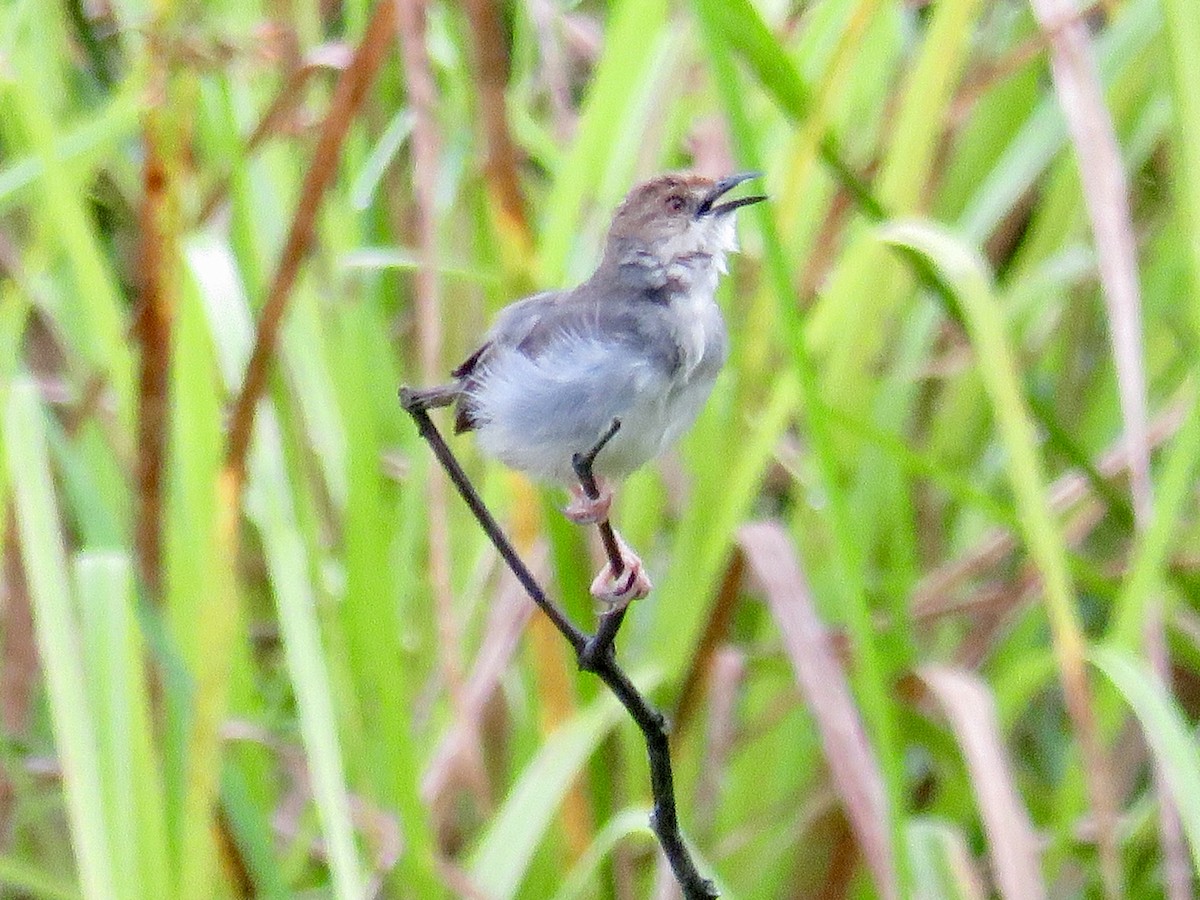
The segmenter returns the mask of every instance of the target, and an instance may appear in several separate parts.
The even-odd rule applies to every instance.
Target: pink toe
[[[572,491],[572,499],[563,511],[566,517],[577,524],[584,525],[596,524],[608,518],[612,500],[612,493],[606,490],[602,491],[599,497],[591,498],[585,495],[579,487],[574,487]]]
[[[648,595],[652,587],[641,563],[636,556],[629,560],[619,576],[614,576],[611,565],[607,565],[591,584],[591,593],[597,599],[611,607],[623,607],[636,600],[641,599]]]

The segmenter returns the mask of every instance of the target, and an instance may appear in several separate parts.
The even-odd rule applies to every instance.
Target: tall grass
[[[1088,7],[1081,27],[1048,28],[1058,3],[870,0],[407,4],[399,16],[370,3],[0,3],[0,588],[0,895],[41,897],[667,897],[671,878],[644,826],[651,796],[640,733],[537,618],[441,477],[394,394],[461,361],[504,302],[587,276],[612,209],[633,182],[665,169],[762,170],[771,201],[741,216],[741,251],[719,293],[733,336],[732,359],[701,419],[676,452],[632,477],[619,494],[614,521],[649,564],[656,590],[632,609],[617,647],[623,665],[670,718],[681,822],[701,864],[729,897],[1186,897],[1195,892],[1200,800],[1194,742],[1200,669],[1199,373],[1200,345],[1200,21],[1193,0],[1120,0]],[[468,435],[453,444],[528,558],[581,626],[592,627],[593,546],[555,511],[560,500],[481,460]],[[1118,153],[1126,183],[1105,181],[1104,152]]]

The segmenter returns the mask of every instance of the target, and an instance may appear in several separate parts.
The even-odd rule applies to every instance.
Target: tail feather
[[[477,411],[471,400],[470,388],[473,382],[472,377],[486,353],[493,344],[489,341],[483,344],[451,373],[460,382],[460,388],[457,398],[456,413],[454,427],[456,435],[477,428],[478,420]]]
[[[477,412],[470,400],[470,395],[464,392],[459,395],[455,412],[454,431],[456,435],[475,429],[478,424]]]

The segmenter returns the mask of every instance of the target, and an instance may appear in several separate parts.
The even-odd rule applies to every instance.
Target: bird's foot
[[[617,540],[621,555],[622,568],[619,574],[614,573],[612,563],[608,562],[591,584],[590,592],[605,608],[605,612],[612,612],[648,595],[652,588],[652,584],[640,559],[618,535]]]
[[[564,515],[573,522],[580,525],[588,525],[597,524],[608,519],[613,497],[612,489],[602,479],[596,478],[599,496],[595,498],[589,497],[580,485],[571,486],[571,500],[563,510]]]

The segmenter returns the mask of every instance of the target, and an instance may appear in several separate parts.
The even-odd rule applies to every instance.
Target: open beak
[[[721,197],[739,184],[750,179],[762,177],[762,172],[745,172],[726,177],[716,182],[709,192],[700,203],[696,213],[697,217],[708,215],[724,215],[744,206],[750,205],[768,199],[763,195],[756,195],[734,199],[719,204],[715,202]]]

